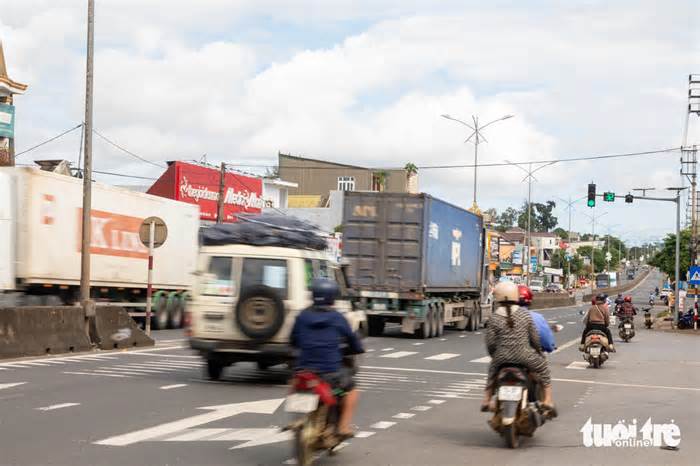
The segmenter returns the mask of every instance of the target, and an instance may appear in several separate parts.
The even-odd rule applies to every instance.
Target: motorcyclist
[[[658,296],[659,294],[659,289],[658,285],[655,289],[655,295]]]
[[[338,428],[339,435],[344,438],[351,438],[353,434],[350,424],[357,403],[358,395],[353,378],[354,370],[343,363],[343,355],[342,342],[346,340],[351,354],[359,354],[364,352],[362,344],[351,328],[345,317],[333,308],[335,301],[339,295],[339,287],[335,281],[326,278],[312,280],[313,305],[300,313],[296,319],[291,333],[290,342],[293,347],[300,349],[297,369],[305,369],[313,371],[332,384],[336,388],[342,389],[345,393],[341,403],[341,411]]]
[[[537,312],[530,310],[530,313],[537,329],[540,338],[540,342],[542,351],[550,353],[554,351],[556,347],[554,336],[548,322],[543,315]],[[533,297],[532,291],[524,284],[518,285],[519,301],[520,306],[528,310],[531,305]]]
[[[653,305],[656,297],[656,296],[657,295],[652,292],[650,292],[649,297],[649,304],[652,305]],[[658,288],[657,289],[658,291]]]
[[[487,328],[486,337],[487,350],[491,358],[487,384],[481,410],[486,411],[491,408],[491,401],[495,379],[497,372],[502,365],[513,364],[526,367],[532,374],[537,376],[543,389],[542,407],[548,417],[555,417],[557,414],[553,404],[550,372],[547,360],[541,352],[540,338],[530,313],[520,307],[518,287],[513,282],[502,282],[497,285],[494,291],[494,298],[497,308],[492,315]]]
[[[584,352],[585,346],[585,340],[589,331],[594,330],[598,330],[604,332],[607,337],[610,352],[615,352],[612,334],[609,328],[610,322],[610,315],[607,307],[605,304],[606,295],[602,294],[598,294],[595,299],[596,303],[590,307],[584,318],[585,327],[582,335],[579,349]]]
[[[632,301],[632,296],[625,296],[624,301],[618,311],[617,309],[616,315],[621,318],[620,326],[622,324],[622,320],[626,318],[633,318],[637,314],[637,310],[635,306],[633,306]]]
[[[623,297],[622,293],[619,293],[616,298],[614,302],[615,302],[615,311],[617,311],[624,301],[624,297]]]

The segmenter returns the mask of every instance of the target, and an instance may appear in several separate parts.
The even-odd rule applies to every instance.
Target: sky
[[[516,116],[485,128],[486,141],[479,145],[479,163],[521,162],[666,149],[682,145],[689,73],[700,73],[700,3],[694,0],[646,1],[588,1],[337,0],[96,0],[95,129],[116,143],[156,165],[137,160],[95,136],[94,167],[99,170],[156,178],[165,160],[224,161],[258,174],[276,163],[278,152],[375,167],[473,164],[474,146],[465,142],[469,129],[439,116],[445,113],[467,121],[477,114],[482,124],[509,114]],[[0,33],[11,78],[30,85],[25,95],[17,97],[16,146],[19,152],[79,124],[84,118],[86,0],[0,0]],[[681,185],[679,154],[674,152],[653,156],[555,164],[538,171],[533,187],[532,202],[556,201],[560,225],[568,229],[568,213],[560,199],[585,197],[589,181],[621,195],[636,187],[654,186],[658,197],[670,195],[662,188]],[[661,238],[676,227],[673,204],[638,200],[632,204],[599,202],[594,213],[583,200],[575,204],[572,229],[591,231],[590,214],[602,215],[596,232],[609,232],[637,243]],[[483,167],[479,169],[477,202],[481,208],[521,206],[528,192],[517,167]],[[472,205],[473,168],[419,170],[420,190],[465,207]],[[17,164],[47,158],[65,158],[77,163],[81,131],[75,132],[18,158]],[[690,118],[689,143],[700,143],[700,117]],[[115,184],[144,183],[136,179],[99,175],[98,180]]]

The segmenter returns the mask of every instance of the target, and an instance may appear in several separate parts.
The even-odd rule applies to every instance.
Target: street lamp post
[[[570,196],[567,202],[567,200],[560,197],[557,198],[559,199],[567,204],[566,208],[568,211],[568,242],[571,243],[572,223],[572,215],[573,205],[577,202],[581,200],[586,199],[587,195],[572,201]],[[571,272],[571,260],[567,260],[567,276],[571,277],[570,276]],[[565,255],[567,252],[565,249]]]
[[[526,273],[525,275],[526,279],[526,283],[529,287],[530,281],[530,262],[531,240],[531,205],[532,181],[538,181],[533,175],[538,171],[557,162],[556,161],[547,163],[533,170],[532,167],[532,163],[528,163],[528,169],[523,168],[522,166],[506,160],[505,162],[518,168],[525,172],[527,175],[521,182],[528,180],[528,198],[527,202],[528,208],[528,220],[527,239],[526,241],[527,251]]]
[[[454,118],[447,114],[443,114],[442,117],[459,123],[469,128],[472,132],[464,142],[468,142],[474,136],[474,175],[473,198],[473,204],[472,209],[476,212],[478,208],[476,199],[477,189],[477,179],[478,157],[478,147],[482,140],[488,142],[482,133],[485,128],[497,122],[505,120],[514,117],[514,115],[509,114],[489,122],[484,125],[480,126],[478,116],[472,115],[473,126],[461,120]]]
[[[591,219],[592,225],[592,235],[591,258],[591,262],[592,272],[595,276],[595,246],[596,242],[595,235],[595,230],[596,220],[605,215],[609,212],[605,212],[599,215],[593,215],[583,214]]]

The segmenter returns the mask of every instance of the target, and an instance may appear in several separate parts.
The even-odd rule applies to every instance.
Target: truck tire
[[[168,320],[168,300],[165,294],[160,292],[153,296],[151,322],[151,328],[154,330],[162,330],[167,328]]]
[[[168,329],[178,329],[182,327],[182,323],[184,311],[184,296],[178,293],[174,292],[168,296]]]
[[[414,333],[414,336],[421,339],[426,339],[431,337],[431,331],[432,333],[431,326],[431,310],[427,310],[423,322],[419,324]]]
[[[249,338],[257,342],[263,342],[275,336],[284,324],[285,316],[285,310],[284,305],[278,293],[272,288],[262,285],[256,285],[243,290],[235,309],[235,322],[242,333]]]
[[[444,333],[445,317],[445,313],[444,304],[440,304],[437,309],[437,335],[438,337],[442,337]]]
[[[430,338],[433,338],[438,336],[438,314],[437,310],[435,306],[433,306],[431,311],[430,312]]]
[[[368,331],[369,335],[374,337],[382,335],[385,327],[385,322],[382,318],[378,317],[368,317]]]

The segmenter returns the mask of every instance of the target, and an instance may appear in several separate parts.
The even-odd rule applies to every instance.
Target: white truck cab
[[[348,289],[342,269],[328,260],[328,256],[322,251],[276,247],[231,244],[219,246],[205,246],[201,248],[192,299],[188,306],[185,319],[191,347],[199,351],[207,362],[207,370],[210,378],[218,380],[224,367],[237,362],[255,361],[261,369],[290,361],[294,356],[288,341],[298,313],[312,304],[310,285],[313,278],[332,278],[338,281],[342,293]],[[346,317],[353,331],[365,335],[367,318],[363,311],[353,309],[350,301],[338,300],[335,307]]]

